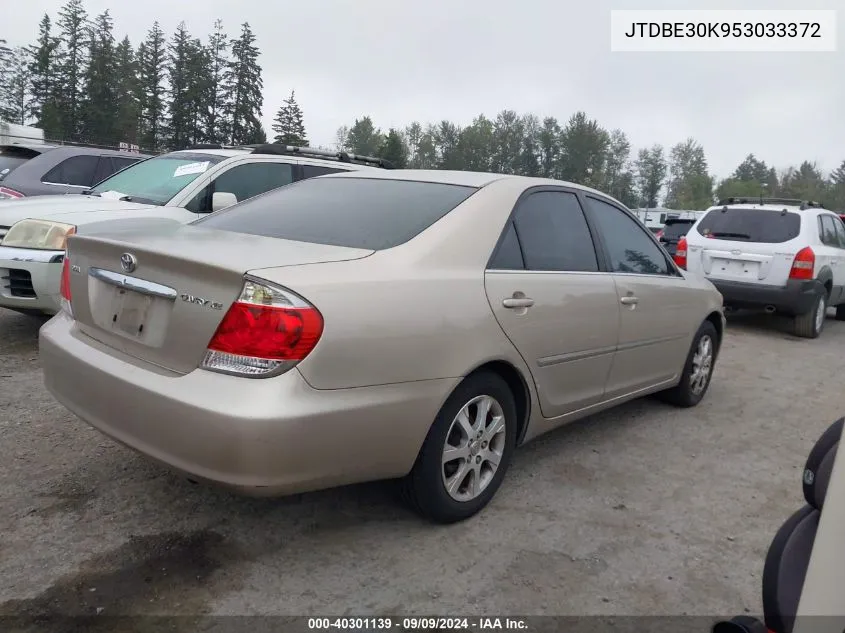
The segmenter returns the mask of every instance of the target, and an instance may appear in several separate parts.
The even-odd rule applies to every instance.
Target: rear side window
[[[388,249],[407,242],[458,206],[478,189],[473,187],[427,182],[350,177],[346,178],[323,178],[304,180],[220,211],[192,222],[210,228],[297,241],[375,250]]]
[[[99,156],[93,155],[81,155],[71,157],[66,159],[54,167],[42,177],[42,182],[47,183],[60,184],[78,186],[90,186],[94,180],[95,174],[97,170],[99,162]]]
[[[540,271],[564,271],[589,272],[598,270],[596,254],[585,217],[575,193],[546,191],[531,194],[520,203],[514,215],[514,224],[524,260],[525,269]]]
[[[302,165],[303,178],[306,179],[329,174],[341,172],[347,170],[314,165]]]
[[[797,213],[789,212],[785,213],[760,209],[751,209],[730,208],[726,209],[714,209],[705,216],[697,227],[697,232],[706,237],[717,239],[766,243],[782,243],[794,239],[799,235],[801,218]]]
[[[840,248],[841,246],[837,230],[836,223],[840,223],[839,220],[830,215],[821,215],[819,218],[819,232],[822,243],[830,247]]]

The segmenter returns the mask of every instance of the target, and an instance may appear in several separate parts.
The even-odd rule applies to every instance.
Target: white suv
[[[0,307],[19,311],[52,314],[58,311],[60,304],[60,278],[67,236],[74,233],[85,233],[87,225],[106,220],[165,218],[184,223],[273,189],[301,180],[341,171],[364,170],[391,167],[385,160],[317,149],[268,144],[259,146],[229,147],[206,145],[160,155],[137,163],[109,177],[81,195],[49,195],[0,202]]]
[[[828,306],[836,306],[836,319],[845,321],[845,225],[838,215],[825,209],[818,203],[768,198],[729,198],[710,208],[678,244],[675,260],[679,266],[712,282],[723,296],[725,308],[760,309],[793,317],[795,335],[807,338],[817,338],[823,327]]]

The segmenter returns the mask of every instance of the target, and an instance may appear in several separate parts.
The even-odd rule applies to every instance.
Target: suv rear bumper
[[[778,312],[790,315],[798,315],[810,312],[813,308],[817,296],[824,291],[824,286],[817,280],[789,280],[785,287],[774,287],[756,284],[709,279],[722,295],[724,305],[728,307],[747,309],[765,308],[770,305]]]

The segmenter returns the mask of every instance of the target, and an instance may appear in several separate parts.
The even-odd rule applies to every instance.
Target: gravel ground
[[[30,618],[38,613],[85,614],[427,614],[724,615],[760,611],[760,578],[767,545],[782,521],[802,504],[800,472],[814,439],[843,412],[841,372],[845,324],[830,319],[820,340],[800,340],[787,334],[779,321],[755,316],[732,318],[709,394],[697,409],[677,410],[651,399],[639,400],[544,436],[519,450],[496,500],[478,517],[450,528],[424,524],[398,504],[391,484],[370,484],[276,500],[247,499],[180,479],[98,434],[56,404],[42,386],[37,347],[39,320],[0,310],[0,615]]]

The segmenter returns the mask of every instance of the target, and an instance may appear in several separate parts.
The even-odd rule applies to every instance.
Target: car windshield
[[[800,234],[800,217],[797,213],[749,208],[712,209],[701,221],[696,230],[706,238],[764,243],[783,243],[795,238]]]
[[[476,191],[474,187],[437,183],[375,178],[327,177],[306,180],[271,191],[193,222],[209,228],[297,241],[364,249],[379,250],[397,246],[411,239],[447,214]]]
[[[167,154],[142,161],[119,172],[96,185],[90,191],[95,194],[119,194],[122,199],[149,204],[163,206],[199,176],[215,164],[225,160],[225,156],[203,153],[189,153],[181,152],[177,154]]]
[[[668,239],[678,239],[686,234],[694,223],[695,222],[691,221],[682,221],[667,223],[664,227],[663,232],[663,236]]]

